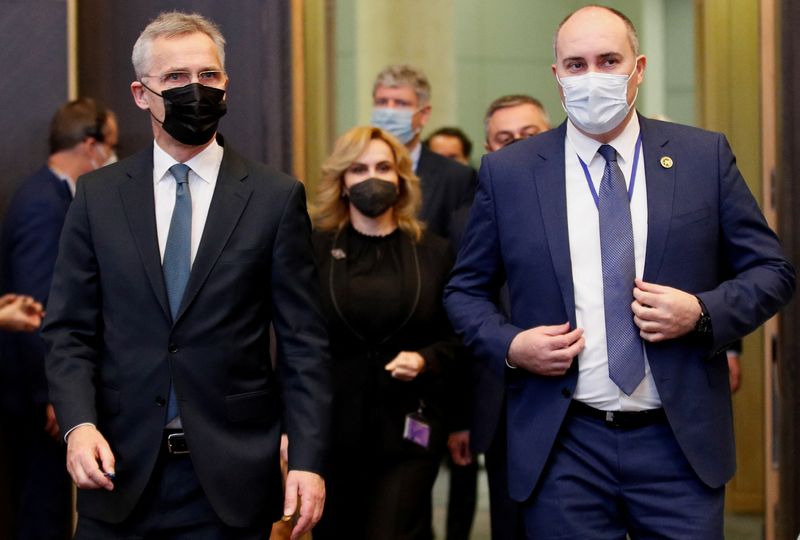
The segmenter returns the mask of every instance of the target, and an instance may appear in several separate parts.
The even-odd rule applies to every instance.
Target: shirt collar
[[[623,164],[632,162],[635,150],[636,143],[640,133],[640,128],[638,116],[638,112],[634,111],[633,116],[623,131],[615,138],[607,143],[617,151],[619,161]],[[570,144],[581,160],[588,165],[596,157],[603,159],[597,152],[602,143],[588,136],[581,132],[568,119],[566,137]]]
[[[185,163],[202,181],[211,184],[215,184],[223,154],[223,147],[215,140],[204,149]],[[157,183],[164,179],[170,167],[178,162],[158,145],[154,140],[153,162],[154,164],[154,182]]]
[[[51,172],[58,178],[66,183],[69,189],[72,196],[74,197],[76,192],[76,181],[66,174],[56,169],[51,166],[48,166]]]

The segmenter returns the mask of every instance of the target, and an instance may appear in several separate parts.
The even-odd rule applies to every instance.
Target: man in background
[[[520,505],[511,499],[508,491],[506,446],[505,369],[479,358],[473,358],[471,378],[461,378],[460,386],[468,385],[468,390],[462,394],[468,397],[460,408],[469,410],[468,428],[449,434],[448,445],[454,462],[464,465],[474,462],[477,454],[484,454],[490,499],[490,521],[493,540],[516,540],[524,538],[524,530]],[[551,129],[546,111],[540,101],[528,95],[505,95],[494,100],[489,106],[484,116],[485,138],[485,149],[491,153],[511,144]],[[469,209],[461,209],[455,215],[453,226],[453,238],[454,250],[458,249],[469,215]],[[504,287],[501,291],[501,301],[507,309],[507,291]]]
[[[485,138],[485,149],[489,152],[493,152],[505,146],[549,130],[551,126],[548,114],[541,102],[533,96],[515,94],[503,96],[493,101],[488,108],[484,116]]]
[[[465,133],[459,128],[455,127],[442,127],[433,132],[424,142],[424,146],[433,152],[463,164],[470,167],[470,160],[472,149],[472,143]]]
[[[52,119],[49,138],[50,154],[46,165],[21,183],[12,199],[4,221],[2,239],[3,291],[30,296],[46,307],[63,224],[80,176],[101,167],[113,153],[109,141],[117,140],[116,125],[109,112],[91,99],[81,98],[62,105]],[[2,373],[0,377],[2,407],[14,513],[14,538],[48,539],[67,538],[71,530],[71,482],[64,466],[65,452],[54,410],[49,400],[44,368],[46,346],[39,334],[3,334]]]
[[[423,71],[409,65],[399,64],[388,66],[377,75],[373,87],[373,107],[371,123],[391,133],[407,147],[411,156],[414,171],[420,178],[423,198],[420,219],[427,224],[428,230],[446,238],[450,236],[449,226],[454,212],[460,208],[471,204],[476,183],[476,174],[474,169],[441,156],[424,147],[421,143],[421,134],[431,115],[431,87]]]

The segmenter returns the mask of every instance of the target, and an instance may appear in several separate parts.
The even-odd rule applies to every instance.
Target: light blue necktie
[[[606,161],[598,198],[604,303],[609,377],[626,395],[632,395],[644,377],[644,355],[638,327],[634,323],[631,306],[635,276],[635,263],[632,224],[629,199],[623,174],[617,162],[617,154],[614,148],[603,144],[597,151]]]
[[[191,271],[191,222],[192,213],[191,194],[189,189],[188,176],[190,169],[187,165],[178,163],[168,169],[176,181],[176,198],[165,249],[162,268],[173,322],[175,321]],[[173,389],[172,380],[170,384],[166,421],[168,423],[179,415],[177,400]]]

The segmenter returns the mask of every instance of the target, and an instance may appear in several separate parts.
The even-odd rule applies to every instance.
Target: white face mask
[[[629,76],[622,75],[590,72],[581,75],[562,78],[556,77],[563,90],[564,96],[562,105],[572,123],[586,133],[597,135],[609,132],[618,126],[629,112],[638,95],[638,88],[631,104],[627,104],[627,92],[628,82],[636,71],[636,65]]]

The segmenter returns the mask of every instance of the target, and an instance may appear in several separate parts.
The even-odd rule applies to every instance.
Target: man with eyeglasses
[[[490,153],[513,143],[541,133],[550,129],[550,123],[549,116],[540,101],[530,96],[522,94],[518,95],[505,95],[493,101],[488,108],[484,118],[485,136],[485,149]]]
[[[228,80],[224,67],[224,39],[214,23],[196,14],[163,13],[146,27],[134,45],[132,59],[137,78],[131,85],[134,102],[150,115],[155,143],[137,154],[82,179],[64,227],[44,331],[51,348],[46,364],[51,396],[67,441],[67,467],[79,490],[77,539],[124,538],[267,539],[271,523],[300,511],[293,538],[309,530],[321,516],[325,490],[320,471],[327,444],[330,400],[327,336],[318,304],[303,184],[271,168],[241,157],[217,135],[217,122],[225,112]],[[289,436],[289,472],[283,492],[279,462],[282,402],[288,403],[282,417]],[[270,360],[270,322],[277,333],[279,357],[275,370]]]
[[[99,168],[111,155],[116,136],[116,123],[111,120],[112,113],[90,98],[79,98],[60,106],[51,120],[49,138],[50,153],[46,164],[20,184],[11,201],[3,224],[2,247],[3,272],[2,292],[33,296],[38,306],[47,305],[61,230],[76,187],[78,177]],[[3,426],[11,490],[12,538],[67,538],[71,529],[71,483],[64,467],[65,455],[54,410],[48,395],[45,368],[46,345],[38,333],[1,333],[0,338],[0,422]]]

